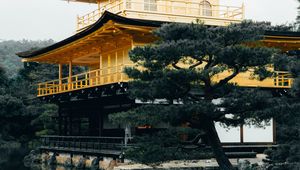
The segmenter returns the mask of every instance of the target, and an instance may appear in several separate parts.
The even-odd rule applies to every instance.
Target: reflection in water
[[[8,148],[0,148],[0,170],[76,170],[76,168],[68,168],[60,166],[52,166],[40,165],[36,165],[30,168],[26,168],[23,163],[23,157],[29,153],[29,149],[21,148],[16,149],[15,147],[14,149]]]

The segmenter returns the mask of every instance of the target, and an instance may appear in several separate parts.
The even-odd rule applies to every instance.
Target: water
[[[73,168],[67,168],[59,166],[51,166],[53,167],[42,165],[37,165],[33,167],[29,168],[25,167],[23,163],[23,159],[30,151],[29,149],[23,148],[0,148],[0,170],[76,170]]]
[[[20,148],[0,148],[0,170],[31,170],[28,168],[24,167],[23,162],[23,157],[28,153],[28,149]]]

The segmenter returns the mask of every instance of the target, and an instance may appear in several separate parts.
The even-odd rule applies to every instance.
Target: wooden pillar
[[[99,74],[98,72],[99,76],[99,83],[101,86],[102,80],[102,72],[103,74],[102,67],[102,54],[100,54],[99,59]]]
[[[244,125],[240,125],[240,143],[244,143]]]
[[[65,116],[63,117],[64,125],[64,135],[65,137],[68,133],[68,128],[67,130],[68,126],[67,128],[68,121],[67,123],[67,117]]]
[[[276,137],[277,132],[276,128],[277,130],[277,127],[276,120],[273,118],[271,123],[273,124],[273,144],[277,144],[277,140],[276,142],[277,139],[277,135]]]
[[[72,89],[72,61],[70,61],[69,64],[69,74],[68,85],[69,89]]]
[[[69,112],[69,135],[73,136],[71,135],[73,135],[73,129],[72,131],[73,127],[73,117],[71,112]]]
[[[100,106],[98,116],[99,120],[98,125],[99,129],[98,127],[98,135],[101,136],[103,135],[103,125],[104,113],[103,106]]]
[[[62,69],[63,65],[61,64],[59,64],[59,90],[61,93],[62,89]]]
[[[81,132],[81,117],[79,117],[78,122],[78,135],[81,136],[82,135]]]
[[[58,107],[58,120],[59,118],[58,122],[59,120],[59,125],[58,129],[59,133],[58,131],[59,135],[62,135],[62,110],[60,104]]]

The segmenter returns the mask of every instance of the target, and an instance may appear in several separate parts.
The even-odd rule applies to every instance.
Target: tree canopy
[[[274,116],[274,112],[271,108],[276,103],[269,91],[264,91],[259,88],[252,89],[239,87],[229,82],[241,72],[251,71],[253,78],[262,80],[273,74],[269,69],[278,51],[261,46],[258,41],[262,38],[266,29],[271,27],[263,23],[257,23],[249,21],[245,21],[239,24],[232,24],[226,27],[209,27],[202,24],[182,24],[178,23],[166,24],[153,32],[160,39],[152,44],[135,47],[130,53],[130,59],[138,66],[134,68],[126,68],[125,71],[132,80],[129,86],[129,92],[131,97],[147,103],[126,112],[117,113],[111,116],[111,120],[117,123],[125,122],[131,125],[148,125],[155,126],[161,123],[169,124],[175,127],[186,125],[190,128],[199,130],[205,133],[205,137],[213,152],[219,164],[220,168],[225,170],[233,168],[221,146],[219,137],[216,131],[214,122],[217,121],[232,126],[236,126],[241,124],[252,123],[260,124],[262,120],[267,120]],[[228,76],[220,79],[216,79],[217,74],[228,71]],[[149,150],[143,154],[152,154]]]

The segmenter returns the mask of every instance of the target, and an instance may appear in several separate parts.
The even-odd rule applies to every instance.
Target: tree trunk
[[[210,120],[205,123],[206,125],[204,128],[207,134],[208,141],[213,151],[217,161],[221,170],[232,170],[234,169],[232,165],[224,151],[221,145],[221,143],[215,127],[214,121]]]

